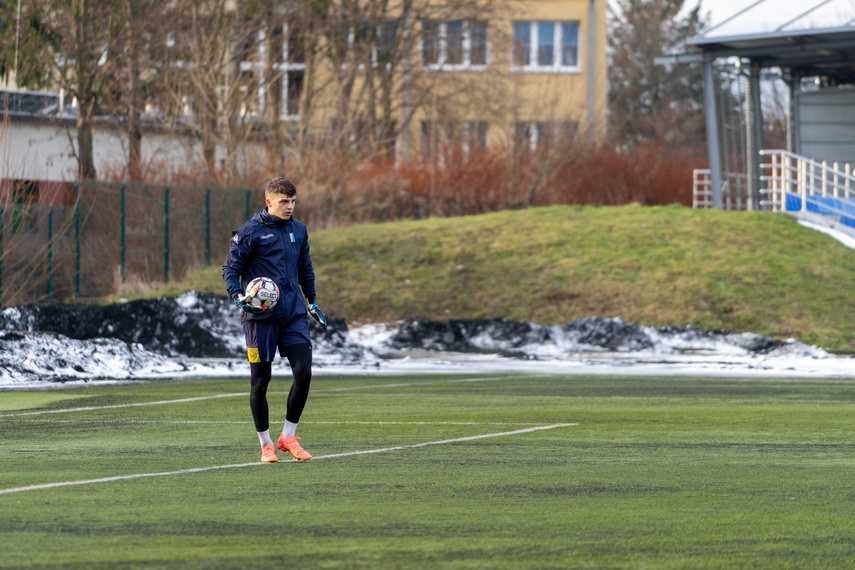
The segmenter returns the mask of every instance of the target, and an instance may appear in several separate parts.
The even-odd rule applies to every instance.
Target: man
[[[288,358],[293,374],[293,382],[287,399],[286,420],[277,444],[280,450],[290,452],[297,460],[306,461],[312,457],[300,444],[294,433],[307,400],[311,381],[312,349],[307,317],[307,311],[326,329],[326,319],[316,302],[315,279],[306,227],[293,217],[296,200],[296,187],[288,179],[278,178],[268,182],[265,189],[265,208],[232,233],[230,248],[222,272],[228,294],[242,310],[241,319],[245,334],[251,374],[250,407],[262,449],[261,462],[277,462],[276,450],[269,432],[269,415],[266,395],[271,376],[271,368],[277,347],[281,357]],[[256,277],[268,277],[277,283],[280,296],[275,306],[268,311],[252,306],[250,298],[243,294],[248,283]]]

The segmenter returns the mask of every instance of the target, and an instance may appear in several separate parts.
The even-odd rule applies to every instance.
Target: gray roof
[[[7,114],[12,117],[33,117],[46,118],[55,117],[60,114],[60,102],[58,93],[17,90],[0,90],[0,114]],[[68,106],[72,97],[66,93],[63,115],[76,114],[76,109]]]
[[[806,29],[789,31],[712,37],[697,36],[686,41],[686,52],[662,56],[660,62],[673,61],[685,62],[702,60],[705,56],[715,58],[738,57],[748,59],[764,68],[778,67],[795,75],[806,76],[824,76],[839,84],[855,83],[855,26]]]

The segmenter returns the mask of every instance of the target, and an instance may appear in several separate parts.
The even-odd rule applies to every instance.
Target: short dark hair
[[[279,194],[283,194],[289,197],[292,197],[296,195],[296,186],[289,180],[285,178],[275,178],[268,182],[265,188],[265,195]]]

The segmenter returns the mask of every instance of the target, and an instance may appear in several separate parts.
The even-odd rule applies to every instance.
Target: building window
[[[512,68],[516,71],[555,72],[579,72],[579,22],[531,21],[515,21],[512,28],[513,39]]]
[[[578,122],[516,122],[514,140],[516,148],[523,153],[547,150],[551,147],[569,144],[574,140],[578,131]]]
[[[292,18],[283,26],[282,61],[274,65],[275,72],[281,74],[281,90],[282,102],[280,112],[280,118],[287,120],[298,120],[300,115],[299,102],[303,87],[303,82],[305,71],[305,38],[302,23],[299,19]]]
[[[375,67],[385,65],[389,70],[395,62],[395,57],[398,51],[397,43],[398,25],[397,20],[387,20],[375,25],[365,22],[358,23],[340,35],[340,61],[343,68],[353,63],[357,64],[361,70],[370,58],[370,64]]]
[[[478,20],[458,20],[446,22],[427,20],[422,22],[421,60],[422,66],[428,69],[449,70],[486,70],[488,45],[487,38],[487,22]]]
[[[446,56],[445,63],[452,65],[459,65],[463,63],[464,57],[464,45],[463,22],[459,20],[446,23]]]
[[[440,64],[440,56],[439,41],[440,33],[439,29],[440,23],[433,21],[424,21],[422,24],[422,47],[421,51],[422,57],[422,64],[427,67]]]
[[[290,64],[305,64],[305,57],[304,34],[300,20],[296,19],[291,19],[283,28],[283,33],[288,38],[283,45],[283,61]]]
[[[483,21],[470,21],[470,48],[469,46],[470,62],[473,65],[487,65],[487,24]]]
[[[289,71],[284,78],[286,84],[284,86],[287,90],[286,94],[285,109],[285,116],[290,117],[299,117],[299,102],[303,86],[304,71]]]
[[[469,122],[469,138],[473,147],[486,148],[488,143],[487,135],[488,131],[488,123],[485,121]]]
[[[537,66],[551,66],[554,61],[554,53],[555,25],[551,22],[538,22],[537,27]]]
[[[378,45],[373,60],[377,63],[387,64],[393,61],[396,51],[397,21],[393,20],[389,20],[378,26]]]
[[[241,89],[245,94],[241,107],[240,115],[243,120],[256,120],[268,112],[278,113],[282,120],[299,120],[299,102],[303,87],[305,68],[305,49],[304,30],[299,19],[293,18],[283,25],[281,33],[276,32],[272,39],[281,45],[280,55],[272,66],[272,75],[268,77],[266,69],[265,36],[263,31],[258,31],[258,36],[247,43],[245,60],[240,62]],[[276,81],[277,85],[271,87],[270,93],[275,100],[267,101],[266,84]],[[222,86],[219,91],[224,94],[227,90]]]
[[[528,66],[530,62],[531,42],[531,22],[513,22],[513,64],[516,66]]]
[[[569,67],[578,68],[579,22],[562,22],[560,27],[561,33],[561,58],[560,65],[564,67]]]
[[[488,131],[488,123],[484,121],[420,121],[421,154],[423,159],[439,156],[444,161],[444,156],[457,150],[461,151],[464,158],[467,159],[473,150],[486,148],[488,143],[487,135]]]

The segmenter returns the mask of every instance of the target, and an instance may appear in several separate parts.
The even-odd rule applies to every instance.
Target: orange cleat
[[[262,451],[261,462],[268,463],[272,463],[279,462],[275,452],[275,448],[272,444],[263,447]]]
[[[297,460],[304,461],[309,461],[312,457],[298,442],[299,438],[295,436],[285,437],[281,435],[278,441],[278,447],[280,450],[290,452]]]

